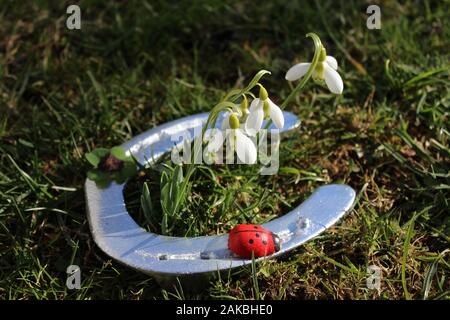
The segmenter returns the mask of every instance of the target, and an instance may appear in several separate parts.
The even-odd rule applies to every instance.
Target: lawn
[[[311,299],[450,299],[450,149],[449,48],[450,42],[449,3],[445,1],[223,1],[78,1],[81,9],[82,30],[68,30],[66,9],[71,1],[4,1],[0,7],[0,299],[153,299],[172,298]],[[242,173],[220,172],[219,188],[211,190],[207,173],[198,175],[188,209],[205,216],[211,213],[215,199],[222,196],[221,210],[227,213],[219,224],[196,223],[195,231],[204,234],[226,229],[243,220],[241,212],[261,198],[254,216],[244,216],[257,223],[287,212],[300,203],[316,188],[326,183],[345,183],[357,190],[357,201],[353,210],[334,227],[287,255],[235,273],[213,282],[203,292],[187,293],[177,290],[162,290],[152,278],[125,267],[105,255],[93,241],[86,216],[83,188],[89,166],[84,155],[98,147],[113,147],[148,129],[177,118],[210,110],[229,89],[243,87],[259,69],[272,71],[262,81],[279,102],[291,92],[284,73],[296,62],[309,61],[314,53],[312,41],[304,36],[309,32],[317,33],[328,50],[339,62],[339,71],[344,81],[344,94],[337,96],[312,83],[287,109],[302,118],[302,126],[295,134],[282,141],[279,175],[249,179]],[[66,288],[66,269],[72,263],[81,267],[82,285],[80,291]],[[366,27],[366,7],[377,3],[381,8],[381,30],[371,30]],[[371,265],[379,266],[382,275],[380,292],[366,287],[367,267]]]

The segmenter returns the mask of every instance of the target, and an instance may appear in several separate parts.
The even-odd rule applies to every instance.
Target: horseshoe
[[[208,279],[220,273],[251,264],[253,260],[238,258],[232,255],[227,246],[228,235],[191,237],[171,237],[148,232],[138,225],[128,213],[125,204],[123,192],[125,184],[111,183],[107,188],[101,189],[92,181],[87,179],[85,183],[85,194],[87,206],[87,215],[93,239],[102,251],[114,259],[131,268],[153,276],[162,287],[170,287],[180,281],[182,285],[192,289],[209,283]],[[256,261],[276,257],[294,249],[318,235],[334,224],[352,208],[355,200],[355,191],[347,185],[330,184],[320,187],[304,202],[286,214],[262,225],[265,228],[277,234],[282,239],[281,250],[269,256],[256,259]],[[206,120],[209,113],[201,113],[172,121],[151,129],[135,137],[122,145],[128,154],[132,153],[139,163],[143,165],[157,160],[172,150],[174,143],[169,139],[172,135],[189,131],[193,137],[195,132]],[[284,133],[299,127],[300,121],[294,114],[284,111],[285,124],[280,133]]]

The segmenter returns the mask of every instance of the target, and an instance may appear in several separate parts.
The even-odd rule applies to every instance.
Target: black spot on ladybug
[[[267,245],[267,241],[265,240],[262,241],[263,245]]]
[[[253,239],[249,239],[249,244],[253,244],[254,242],[254,240]]]
[[[257,237],[261,237],[260,236],[257,232],[255,236]]]

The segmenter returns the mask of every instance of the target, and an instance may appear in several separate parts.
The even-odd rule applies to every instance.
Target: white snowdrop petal
[[[325,64],[324,67],[324,75],[325,81],[327,86],[331,92],[337,94],[341,94],[343,90],[343,83],[342,79],[338,73],[332,68],[329,65]]]
[[[258,108],[262,108],[262,103],[261,103],[262,101],[258,98],[257,98],[253,100],[250,105],[249,110],[251,112]]]
[[[223,130],[227,130],[225,129],[229,128],[229,120],[231,113],[229,112],[227,112],[223,119],[221,125],[221,129]]]
[[[333,68],[335,70],[337,70],[338,69],[338,65],[337,61],[334,57],[330,56],[326,56],[326,60],[325,60],[329,66]]]
[[[206,135],[208,135],[208,144],[206,148],[207,152],[216,152],[220,149],[222,145],[224,140],[223,136],[222,131],[215,129],[211,129],[213,130],[208,130],[206,131]]]
[[[307,72],[311,64],[309,63],[300,63],[295,65],[288,70],[286,74],[285,79],[289,81],[294,81],[299,79],[304,76]]]
[[[264,116],[264,112],[262,108],[256,108],[252,111],[251,111],[245,123],[245,131],[250,135],[254,136],[259,129],[260,131],[263,122]]]
[[[256,147],[252,140],[244,134],[241,130],[237,129],[236,129],[235,133],[236,139],[236,152],[238,157],[240,161],[246,164],[252,164],[256,163],[257,156],[257,152]]]
[[[269,109],[270,117],[274,123],[277,128],[280,129],[284,127],[284,118],[282,110],[274,103],[269,99],[269,103],[270,107]]]

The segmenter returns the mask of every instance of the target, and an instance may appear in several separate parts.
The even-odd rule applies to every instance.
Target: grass
[[[450,179],[448,44],[450,37],[446,3],[439,1],[381,2],[382,30],[367,30],[365,9],[374,2],[348,1],[287,2],[283,1],[225,3],[221,1],[183,1],[175,3],[163,1],[129,1],[125,3],[81,1],[82,30],[67,30],[65,24],[67,3],[41,0],[23,4],[4,0],[0,7],[0,47],[0,299],[151,299],[155,298],[368,299],[449,299]],[[265,181],[251,181],[255,193],[245,205],[249,206],[265,192],[272,194],[258,206],[267,213],[279,214],[301,201],[317,187],[325,183],[347,183],[359,192],[356,207],[338,225],[286,256],[257,265],[216,281],[197,295],[188,295],[182,290],[168,292],[161,289],[152,278],[121,266],[100,251],[92,240],[86,218],[83,185],[88,167],[83,155],[97,147],[112,147],[151,127],[187,115],[209,110],[229,88],[245,83],[259,69],[269,69],[273,74],[263,82],[280,101],[290,93],[283,74],[295,61],[307,61],[312,55],[312,44],[303,36],[311,30],[319,35],[330,53],[338,59],[345,86],[343,97],[336,97],[316,86],[308,85],[306,92],[287,108],[302,117],[303,125],[294,138],[284,141],[280,174]],[[82,289],[74,291],[66,289],[66,266],[78,263],[82,272]],[[220,195],[228,195],[222,203],[241,212],[229,189],[221,194],[193,192],[193,200],[210,204]],[[378,265],[382,272],[381,291],[366,288],[368,265]],[[230,177],[227,183],[239,184],[246,180]],[[201,223],[195,227],[202,232],[206,227]]]

